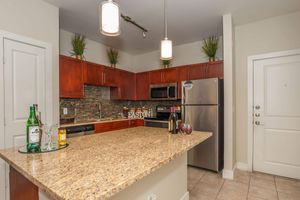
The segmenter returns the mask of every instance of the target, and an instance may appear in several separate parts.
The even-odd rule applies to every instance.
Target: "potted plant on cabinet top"
[[[218,48],[218,44],[219,38],[216,36],[212,36],[205,39],[204,40],[204,44],[202,48],[202,49],[204,52],[209,58],[209,62],[215,62],[216,58],[216,53]]]
[[[161,60],[164,68],[168,68],[171,64],[171,60]]]
[[[118,62],[119,55],[118,50],[117,50],[113,48],[109,48],[108,50],[107,48],[107,54],[109,61],[111,65],[111,67],[116,68],[116,65]]]
[[[75,34],[73,37],[71,42],[72,44],[73,49],[72,50],[70,53],[71,53],[71,56],[75,56],[78,59],[83,60],[84,58],[84,52],[86,48],[86,45],[85,36],[79,35],[80,34]]]

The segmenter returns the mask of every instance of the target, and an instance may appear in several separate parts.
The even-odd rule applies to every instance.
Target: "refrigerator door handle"
[[[182,82],[182,89],[181,87],[182,91],[182,113],[181,111],[182,118],[182,122],[185,123],[186,122],[185,117],[185,91],[186,93],[184,85]]]

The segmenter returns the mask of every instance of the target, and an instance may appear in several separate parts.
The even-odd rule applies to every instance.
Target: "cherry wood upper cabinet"
[[[150,71],[149,74],[149,83],[152,84],[158,84],[162,83],[162,70],[152,70],[154,71]]]
[[[131,72],[125,71],[121,70],[123,71],[120,71],[120,79],[121,85],[119,86],[121,89],[121,99],[128,100],[134,100],[135,98],[136,91],[135,84],[136,83],[135,78],[135,74]]]
[[[89,62],[86,62],[86,64],[84,70],[84,83],[86,84],[100,86],[103,84],[103,80],[102,75],[104,68],[102,65],[97,64]]]
[[[117,80],[118,82],[119,74],[119,70],[115,68],[108,67],[104,67],[103,74],[103,81],[102,85],[105,86],[117,87],[118,85]]]
[[[136,100],[149,100],[149,84],[150,86],[149,77],[149,72],[143,72],[141,73],[137,73],[136,76]]]
[[[77,59],[72,58],[65,56],[60,56],[60,64],[59,68],[60,76],[60,97],[63,98],[83,98],[84,94],[83,74],[85,62]]]
[[[197,64],[189,65],[188,70],[189,81],[190,80],[202,79],[206,78],[206,67],[207,69],[206,63],[200,63],[202,64]]]
[[[150,84],[170,83],[173,83],[178,81],[178,72],[177,68],[167,68],[169,69],[165,69],[150,71],[149,74],[149,80]]]
[[[135,73],[130,72],[122,70],[115,69],[115,72],[118,77],[116,78],[117,82],[117,86],[112,88],[111,89],[111,99],[118,100],[135,100],[136,91],[135,84]]]
[[[162,83],[176,83],[178,80],[178,70],[175,68],[167,68],[169,69],[165,69],[161,70],[162,76]]]
[[[215,77],[222,79],[223,79],[224,75],[223,68],[223,61],[216,61],[218,62],[208,63],[207,66],[207,70],[206,77],[209,78],[217,78]]]

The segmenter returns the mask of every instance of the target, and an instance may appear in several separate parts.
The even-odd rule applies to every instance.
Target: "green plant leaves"
[[[118,62],[119,55],[118,50],[117,50],[113,48],[109,48],[108,50],[107,48],[107,55],[110,63],[113,65],[117,64]]]
[[[79,35],[80,34],[75,34],[73,37],[71,42],[72,44],[73,49],[72,50],[70,53],[72,56],[79,56],[84,57],[83,55],[86,48],[86,45],[85,36]]]
[[[202,49],[206,55],[210,58],[214,58],[216,57],[216,53],[218,48],[218,44],[219,38],[216,36],[211,36],[204,40],[204,44],[202,48]]]

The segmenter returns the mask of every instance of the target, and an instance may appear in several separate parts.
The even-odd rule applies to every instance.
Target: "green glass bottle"
[[[26,127],[27,133],[27,151],[30,152],[39,152],[40,150],[40,137],[39,124],[38,120],[36,116],[35,108],[34,106],[30,106],[30,115],[27,121]]]

